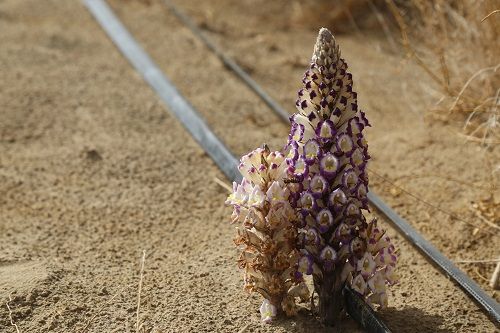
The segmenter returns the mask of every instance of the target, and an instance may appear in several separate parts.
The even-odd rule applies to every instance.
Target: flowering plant
[[[295,296],[305,300],[309,299],[309,292],[301,277],[296,274],[296,265],[299,255],[296,244],[298,216],[288,201],[290,193],[284,181],[287,167],[284,157],[280,152],[271,152],[266,145],[242,157],[239,169],[243,177],[241,184],[233,183],[233,192],[226,201],[234,207],[232,218],[233,223],[238,223],[237,229],[238,233],[235,242],[241,249],[238,265],[245,270],[244,282],[246,290],[260,293],[265,298],[260,310],[263,322],[269,322],[276,316],[278,312],[283,311],[288,315],[296,314]]]
[[[331,326],[336,323],[343,308],[342,289],[346,284],[363,296],[369,304],[387,305],[386,285],[396,283],[395,269],[397,258],[395,249],[386,233],[377,227],[376,219],[367,223],[362,210],[368,210],[368,179],[366,166],[369,159],[368,148],[362,131],[370,125],[364,113],[358,109],[356,92],[352,90],[352,76],[347,70],[347,64],[340,57],[340,51],[332,34],[326,29],[320,29],[310,65],[303,78],[303,88],[299,91],[296,105],[299,112],[291,117],[291,130],[283,153],[270,151],[266,148],[260,148],[242,158],[239,169],[244,178],[241,184],[235,184],[227,203],[234,205],[233,221],[239,221],[237,244],[244,246],[240,258],[240,267],[245,268],[245,283],[248,290],[261,292],[265,299],[261,311],[264,320],[270,320],[282,308],[288,315],[295,312],[295,295],[307,299],[308,293],[303,281],[305,275],[312,275],[315,290],[319,297],[318,313],[321,322]]]
[[[326,324],[332,324],[337,320],[342,308],[341,293],[345,283],[366,297],[368,301],[384,307],[387,303],[386,285],[396,282],[394,271],[396,260],[395,249],[384,232],[377,228],[376,221],[367,222],[362,211],[368,209],[368,179],[366,167],[369,157],[367,144],[362,133],[364,128],[370,125],[364,113],[358,109],[357,94],[352,88],[352,76],[347,70],[347,64],[340,57],[340,51],[332,34],[326,29],[321,29],[314,49],[311,63],[303,78],[303,88],[299,92],[296,104],[299,112],[290,118],[292,125],[288,141],[287,154],[288,173],[297,183],[290,197],[292,206],[303,216],[299,232],[301,255],[298,264],[298,273],[313,275],[314,287],[319,296],[319,318]]]

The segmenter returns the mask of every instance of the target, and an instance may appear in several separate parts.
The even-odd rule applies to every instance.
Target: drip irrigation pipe
[[[121,52],[141,75],[147,83],[151,86],[168,108],[209,155],[221,170],[231,179],[239,179],[240,175],[236,167],[237,161],[228,149],[215,135],[210,129],[204,120],[190,104],[179,92],[172,83],[163,73],[150,57],[138,44],[133,37],[115,15],[105,1],[97,0],[85,0],[84,3],[95,18]]]

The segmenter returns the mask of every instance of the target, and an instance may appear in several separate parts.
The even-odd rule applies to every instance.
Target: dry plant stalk
[[[9,294],[9,299],[6,303],[6,306],[8,310],[9,318],[11,326],[15,326],[14,327],[17,333],[21,333],[20,332],[18,325],[14,322],[13,318],[13,314],[9,303],[12,302],[12,293]]]
[[[493,274],[490,280],[490,287],[494,289],[494,290],[498,290],[500,286],[500,260],[497,264]]]
[[[378,0],[295,0],[291,2],[292,11],[289,19],[292,26],[317,28],[320,24],[330,27],[338,34],[345,33],[349,33],[353,31],[361,32],[361,30],[366,28],[370,29],[376,27],[378,28],[380,24],[385,34],[385,22],[381,22],[378,10],[379,4],[384,1]],[[389,36],[390,42],[392,41],[392,36]]]
[[[451,1],[425,0],[400,1],[386,0],[388,7],[392,13],[401,32],[402,42],[408,53],[438,86],[441,97],[430,115],[445,122],[456,121],[462,123],[463,133],[469,140],[487,145],[500,144],[500,48],[498,44],[500,33],[500,22],[494,15],[499,8],[493,1],[455,0]],[[418,40],[418,44],[411,43],[409,39]]]
[[[140,273],[138,289],[137,296],[136,318],[136,325],[135,323],[136,331],[138,333],[141,331],[142,325],[140,319],[140,315],[141,297],[143,281],[144,273],[144,269],[146,257],[146,250],[143,250],[141,261]]]

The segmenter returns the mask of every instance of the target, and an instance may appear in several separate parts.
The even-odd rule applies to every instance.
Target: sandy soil
[[[0,332],[14,332],[5,303],[11,298],[12,317],[21,332],[135,332],[138,288],[142,254],[146,251],[139,317],[145,332],[235,332],[248,324],[250,332],[326,332],[305,312],[293,320],[282,320],[271,326],[262,326],[257,311],[258,297],[245,295],[235,262],[236,252],[232,243],[233,229],[227,222],[230,211],[222,205],[227,193],[212,180],[224,176],[157,99],[110,42],[79,1],[0,0],[0,270]],[[469,221],[475,217],[469,201],[478,200],[484,191],[477,187],[488,182],[479,150],[436,126],[424,123],[422,111],[426,101],[417,82],[418,70],[385,51],[382,39],[346,35],[338,37],[353,72],[362,105],[367,110],[374,127],[368,132],[373,160],[372,169]],[[235,153],[242,154],[266,141],[273,147],[280,147],[287,128],[157,1],[115,1],[110,2],[128,27]],[[231,52],[275,98],[293,112],[295,93],[310,54],[315,32],[307,28],[288,25],[285,1],[187,1],[176,1],[206,27],[212,37]],[[389,228],[401,253],[401,285],[393,288],[389,308],[380,314],[396,332],[495,332],[495,327],[470,299]],[[373,188],[450,258],[491,258],[498,255],[499,237],[474,219],[477,228],[452,219],[372,178]],[[478,274],[489,276],[492,266],[462,266],[486,288]],[[447,176],[476,186],[467,186],[428,175]],[[344,322],[347,331],[356,331],[351,321]]]

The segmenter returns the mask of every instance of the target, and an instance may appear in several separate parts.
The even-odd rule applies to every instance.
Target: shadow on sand
[[[390,308],[379,312],[379,315],[394,333],[412,333],[416,332],[423,333],[451,333],[456,331],[441,328],[444,320],[442,316],[426,313],[420,309],[412,307],[408,307],[401,310]],[[283,328],[286,332],[317,333],[363,333],[364,331],[350,318],[344,318],[339,326],[333,328],[323,326],[309,313],[305,311],[301,311],[297,317],[288,319],[285,318],[279,319],[272,324]]]
[[[380,312],[380,316],[387,324],[393,332],[410,333],[416,332],[423,333],[451,333],[456,331],[453,330],[441,328],[444,321],[443,317],[439,315],[426,313],[420,309],[412,307],[406,307],[408,308],[400,309],[389,308]]]
[[[320,324],[319,322],[309,311],[303,310],[294,318],[280,318],[271,324],[283,328],[286,332],[315,333],[363,333],[364,331],[350,318],[344,318],[338,327],[326,327]]]

